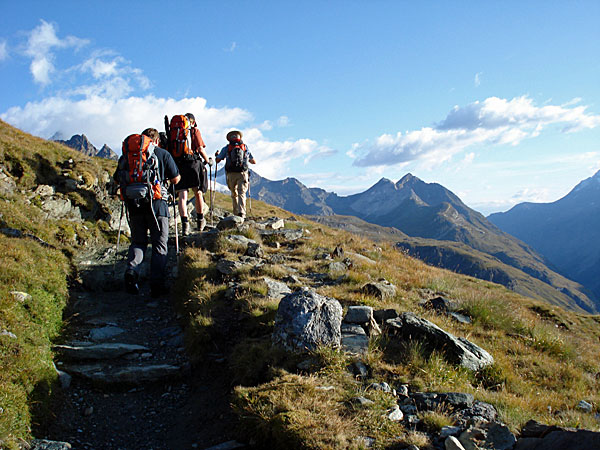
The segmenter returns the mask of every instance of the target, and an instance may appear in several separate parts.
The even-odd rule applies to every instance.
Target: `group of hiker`
[[[227,184],[231,192],[234,215],[246,218],[246,196],[249,186],[249,164],[257,164],[242,138],[242,132],[236,130],[226,133],[227,145],[215,153],[215,163],[205,152],[206,147],[193,114],[175,115],[169,120],[165,115],[165,133],[153,128],[147,128],[140,134],[132,134],[124,140],[114,179],[118,183],[122,202],[121,219],[125,208],[131,232],[131,240],[124,277],[125,289],[130,294],[139,294],[139,271],[144,258],[149,232],[152,249],[150,284],[152,298],[168,293],[165,270],[167,263],[169,224],[169,195],[178,203],[182,235],[187,236],[191,230],[187,207],[188,189],[192,189],[195,199],[197,231],[202,232],[206,226],[204,193],[208,190],[211,181],[207,174],[207,164],[212,174],[213,163],[215,183],[218,165],[224,159]],[[175,205],[174,207],[176,241],[178,235]]]

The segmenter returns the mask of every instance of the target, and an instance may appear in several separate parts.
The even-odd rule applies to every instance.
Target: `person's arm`
[[[210,162],[209,161],[209,159],[204,149],[202,148],[200,148],[199,151],[199,153],[206,163]]]
[[[221,161],[225,159],[226,155],[227,147],[224,147],[220,150],[222,151],[217,151],[215,154],[215,160],[217,164]]]
[[[174,178],[170,179],[170,180],[172,184],[177,184],[181,180],[181,176],[179,174]]]
[[[252,164],[256,164],[256,161],[253,156],[249,150],[247,150],[248,154],[248,162]]]

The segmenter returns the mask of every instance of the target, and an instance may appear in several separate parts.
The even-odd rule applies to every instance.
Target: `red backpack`
[[[188,118],[184,115],[174,115],[171,119],[168,129],[168,149],[172,156],[178,159],[183,158],[188,159],[194,156],[191,146],[191,135],[190,137],[191,124]]]
[[[162,199],[162,193],[158,163],[158,159],[154,152],[155,147],[150,138],[146,136],[137,134],[132,134],[123,141],[122,150],[122,155],[118,162],[118,180],[120,184],[121,199],[127,199],[137,201]]]

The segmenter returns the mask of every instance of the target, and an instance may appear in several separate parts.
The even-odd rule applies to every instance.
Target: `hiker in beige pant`
[[[245,218],[246,214],[246,195],[249,185],[249,174],[248,163],[253,164],[257,164],[248,148],[242,141],[242,132],[238,131],[230,131],[227,135],[228,144],[215,154],[216,159],[216,163],[226,159],[225,167],[227,183],[231,192],[233,211],[235,215]]]

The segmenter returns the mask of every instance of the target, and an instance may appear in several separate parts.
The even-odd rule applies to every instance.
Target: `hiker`
[[[191,146],[191,153],[183,152],[180,157],[176,157],[175,160],[181,176],[181,180],[175,187],[178,194],[178,203],[182,224],[182,235],[187,236],[190,232],[190,225],[188,216],[187,205],[188,191],[190,187],[193,190],[195,198],[195,207],[197,219],[197,227],[199,232],[203,231],[206,224],[204,217],[204,208],[203,193],[207,192],[208,183],[205,164],[209,163],[209,159],[204,149],[206,146],[202,138],[200,131],[197,127],[194,115],[188,112],[185,116],[189,121],[189,130]]]
[[[155,175],[148,176],[149,179],[157,178],[153,181],[150,194],[136,199],[127,190],[127,186],[145,187],[148,183],[134,183],[130,181],[125,181],[124,174],[127,180],[131,180],[131,175],[127,171],[130,167],[125,154],[121,156],[114,178],[121,183],[121,193],[128,211],[129,224],[131,232],[131,244],[128,251],[127,266],[124,277],[126,291],[131,294],[139,294],[138,282],[140,265],[142,264],[148,241],[149,230],[152,247],[151,272],[150,276],[151,290],[152,297],[158,297],[169,292],[165,283],[165,271],[167,259],[169,224],[167,180],[174,184],[178,183],[181,178],[176,164],[169,152],[158,146],[160,138],[158,131],[152,127],[142,131],[142,135],[132,135],[123,142],[124,152],[129,140],[133,138],[134,142],[129,147],[131,152],[135,151],[135,146],[146,145],[148,154],[146,162],[151,158],[155,157],[156,169],[151,163],[148,170],[144,164],[144,170],[152,171]]]
[[[249,172],[248,163],[257,164],[249,150],[242,140],[242,131],[235,131],[230,131],[226,136],[229,143],[215,154],[217,164],[224,159],[226,160],[225,167],[227,184],[231,192],[234,214],[243,218],[246,218],[246,195],[249,185]]]

